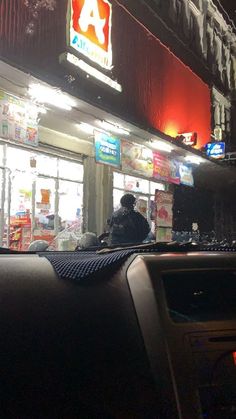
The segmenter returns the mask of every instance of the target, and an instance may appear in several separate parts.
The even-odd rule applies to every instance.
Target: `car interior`
[[[144,253],[134,252],[121,259],[119,265],[112,263],[109,269],[91,270],[86,276],[74,278],[69,272],[64,261],[64,274],[58,274],[56,257],[61,260],[66,257],[72,271],[74,252],[65,252],[50,259],[44,253],[0,254],[1,273],[0,277],[1,297],[0,311],[1,333],[1,418],[97,418],[218,419],[231,419],[236,417],[236,257],[235,250],[230,251],[210,251],[154,252]],[[84,252],[85,264],[88,256],[88,252]]]

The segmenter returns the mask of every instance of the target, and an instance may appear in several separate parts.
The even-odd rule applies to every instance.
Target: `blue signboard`
[[[211,157],[217,159],[224,158],[225,156],[225,143],[223,142],[215,142],[213,143],[208,143],[206,146],[206,153],[208,157]]]
[[[188,164],[186,164],[180,163],[179,168],[180,179],[180,183],[187,186],[194,186],[194,180],[192,170],[192,166]]]
[[[94,133],[95,141],[95,161],[101,163],[111,165],[116,167],[120,167],[121,161],[120,156],[121,150],[120,139],[117,138],[110,135],[106,133],[100,132],[96,132]]]

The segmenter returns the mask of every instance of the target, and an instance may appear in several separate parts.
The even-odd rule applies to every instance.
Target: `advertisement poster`
[[[170,228],[157,227],[156,234],[156,241],[159,242],[168,242],[172,241],[172,229]]]
[[[48,189],[40,189],[41,195],[41,202],[36,202],[36,208],[40,209],[49,210],[51,207],[50,201],[51,191]]]
[[[175,184],[179,185],[180,183],[180,178],[179,167],[180,163],[178,161],[174,160],[170,160],[170,175],[169,182]]]
[[[95,144],[95,158],[96,162],[114,166],[119,168],[120,166],[120,139],[117,138],[105,133],[101,132],[94,132]]]
[[[147,217],[148,205],[148,201],[143,199],[138,199],[136,204],[136,208],[138,212],[140,212],[146,219]]]
[[[21,143],[28,144],[36,146],[38,145],[38,111],[37,107],[25,101],[9,95],[1,91],[0,92],[0,136],[4,138],[17,141]]]
[[[180,164],[179,168],[180,178],[180,183],[184,185],[192,187],[194,186],[194,182],[192,170],[192,165]]]
[[[206,153],[208,157],[211,157],[216,159],[220,159],[225,158],[225,143],[223,142],[216,142],[214,143],[208,143],[206,146]]]
[[[142,175],[146,177],[153,177],[153,158],[152,151],[147,148],[142,146],[129,143],[130,142],[122,141],[122,170],[131,173]]]
[[[156,211],[156,226],[159,227],[172,227],[173,219],[173,214],[172,210],[173,202],[173,195],[170,193],[165,192],[161,191],[156,191],[155,197],[157,210]]]
[[[171,173],[171,169],[170,162],[167,157],[164,156],[157,152],[153,152],[153,177],[156,179],[165,181],[169,182],[170,181]]]

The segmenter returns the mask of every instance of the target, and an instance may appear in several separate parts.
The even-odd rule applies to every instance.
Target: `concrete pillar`
[[[84,161],[84,218],[83,223],[84,231],[88,231],[93,232],[99,235],[103,232],[106,225],[106,221],[112,212],[113,200],[112,194],[113,180],[112,169],[108,166],[96,163],[93,157],[86,157]]]

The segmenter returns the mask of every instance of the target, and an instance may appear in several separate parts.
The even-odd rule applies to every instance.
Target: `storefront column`
[[[112,212],[112,169],[108,166],[96,164],[94,158],[90,157],[86,157],[84,160],[84,212],[83,225],[84,231],[89,231],[94,232],[99,235],[103,232],[106,225],[106,221]]]
[[[1,228],[0,229],[0,246],[4,245],[3,244],[4,231],[5,219],[5,204],[6,190],[5,192],[6,184],[6,169],[2,170],[2,175],[1,194],[1,205],[0,224]],[[3,165],[5,168],[6,164],[6,147],[4,144],[3,153]]]

